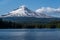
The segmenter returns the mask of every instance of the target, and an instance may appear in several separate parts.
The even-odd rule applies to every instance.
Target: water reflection
[[[11,29],[13,30],[9,29],[11,30],[0,30],[0,40],[60,40],[60,30],[55,29],[51,30],[53,29],[46,30],[48,29],[38,29],[40,30],[34,29],[22,29],[24,30],[20,29]]]

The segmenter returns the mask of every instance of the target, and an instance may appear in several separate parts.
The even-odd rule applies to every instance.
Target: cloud
[[[40,9],[36,10],[36,12],[43,13],[60,13],[60,8],[56,8],[46,7],[41,7]]]

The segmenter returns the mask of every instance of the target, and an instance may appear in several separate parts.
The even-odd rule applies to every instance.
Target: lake
[[[0,40],[60,40],[60,29],[0,29]]]

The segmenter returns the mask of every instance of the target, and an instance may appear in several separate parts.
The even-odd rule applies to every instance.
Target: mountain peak
[[[28,8],[24,5],[23,5],[18,8],[22,9],[24,9]]]
[[[21,6],[17,9],[12,11],[2,17],[33,17],[42,18],[47,17],[45,18],[49,17],[47,15],[38,13],[29,9],[24,5]]]

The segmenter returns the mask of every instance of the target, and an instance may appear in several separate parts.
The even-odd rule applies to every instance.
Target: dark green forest
[[[25,28],[23,29],[28,28],[28,29],[35,28],[60,28],[60,21],[52,21],[48,23],[19,23],[8,21],[3,21],[1,18],[0,20],[0,29],[20,29]]]

